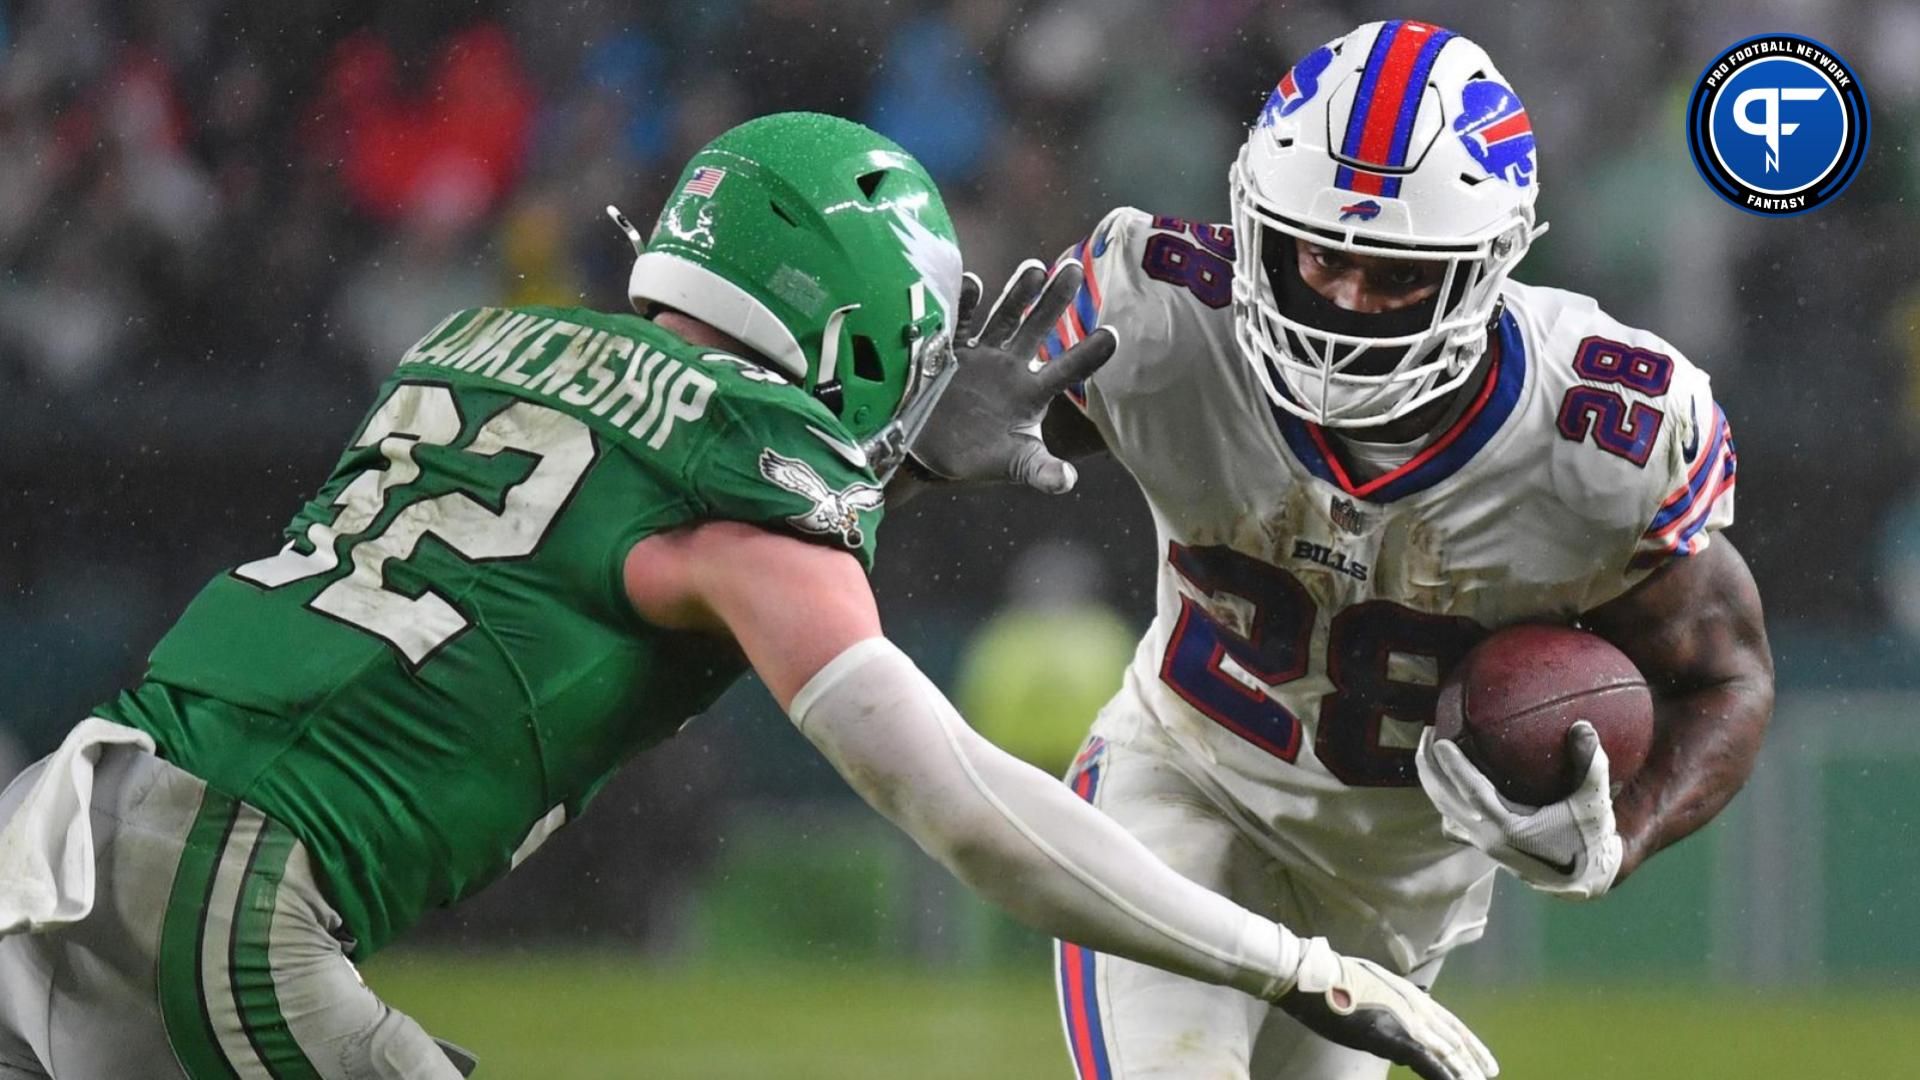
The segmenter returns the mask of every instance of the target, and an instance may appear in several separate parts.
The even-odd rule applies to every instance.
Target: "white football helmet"
[[[1385,424],[1449,393],[1467,381],[1484,353],[1502,282],[1545,226],[1534,223],[1538,178],[1532,127],[1518,98],[1478,44],[1442,28],[1408,19],[1366,24],[1305,56],[1285,74],[1262,109],[1230,173],[1236,246],[1233,300],[1238,345],[1276,406],[1326,427],[1359,428]],[[1378,314],[1347,311],[1307,287],[1297,269],[1295,239],[1360,255],[1445,262],[1446,268],[1434,297],[1410,307]]]

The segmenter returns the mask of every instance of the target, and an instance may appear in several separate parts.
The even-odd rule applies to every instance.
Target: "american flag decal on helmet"
[[[693,171],[683,189],[683,194],[705,197],[712,197],[726,176],[726,169],[714,166],[700,166]]]

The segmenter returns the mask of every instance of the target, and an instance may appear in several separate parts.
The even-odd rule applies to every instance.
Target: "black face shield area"
[[[1304,281],[1299,271],[1299,239],[1264,229],[1267,233],[1261,245],[1262,263],[1279,312],[1288,318],[1326,333],[1356,337],[1390,339],[1420,334],[1435,324],[1434,312],[1441,299],[1440,290],[1418,303],[1391,311],[1368,313],[1349,310],[1325,298]],[[1394,371],[1406,357],[1409,345],[1384,345],[1371,348],[1344,370],[1354,375],[1382,375]],[[1288,351],[1296,358],[1309,358],[1317,354],[1290,329],[1286,331]],[[1455,275],[1448,292],[1448,310],[1458,304],[1466,289],[1461,275]]]

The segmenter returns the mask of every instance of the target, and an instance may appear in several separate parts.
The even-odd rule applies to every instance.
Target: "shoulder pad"
[[[1121,341],[1115,356],[1091,382],[1112,391],[1151,392],[1156,378],[1172,378],[1171,369],[1155,362],[1182,335],[1175,329],[1181,322],[1230,308],[1233,266],[1233,234],[1229,227],[1154,215],[1130,206],[1111,210],[1085,238],[1061,254],[1055,265],[1071,258],[1081,263],[1087,275],[1082,291],[1040,349],[1043,361],[1070,347],[1098,326],[1112,327]],[[1084,386],[1069,393],[1083,408],[1087,404]]]
[[[708,352],[703,359],[732,372],[723,375],[714,397],[720,419],[690,467],[689,480],[705,518],[744,521],[852,552],[870,567],[884,496],[863,448],[824,404],[782,379],[770,383],[761,376],[762,369],[721,352]]]
[[[1591,297],[1559,290],[1519,286],[1509,290],[1508,300],[1528,328],[1542,407],[1550,409],[1557,434],[1549,468],[1555,495],[1569,508],[1608,533],[1632,538],[1631,550],[1622,557],[1635,570],[1649,569],[1667,557],[1694,554],[1706,547],[1709,532],[1731,522],[1735,460],[1729,424],[1713,397],[1709,376],[1659,335],[1623,324],[1605,313]]]

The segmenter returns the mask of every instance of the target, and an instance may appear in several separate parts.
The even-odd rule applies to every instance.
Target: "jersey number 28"
[[[1252,607],[1245,636],[1227,628],[1191,597],[1185,597],[1163,661],[1161,679],[1188,704],[1252,744],[1291,763],[1300,753],[1302,721],[1273,697],[1271,691],[1308,675],[1319,607],[1303,585],[1288,571],[1224,546],[1188,547],[1176,544],[1169,551],[1173,566],[1190,585],[1210,597],[1234,596]],[[1325,676],[1333,687],[1320,698],[1313,751],[1328,771],[1349,786],[1409,786],[1417,782],[1409,738],[1393,739],[1389,720],[1420,726],[1432,723],[1440,680],[1486,631],[1471,619],[1423,613],[1389,601],[1371,600],[1341,609],[1331,620],[1326,640]]]
[[[319,591],[306,606],[385,640],[416,668],[470,624],[449,599],[430,589],[415,598],[392,590],[385,583],[386,563],[410,558],[424,538],[435,536],[461,557],[474,562],[519,558],[531,555],[594,461],[598,450],[589,427],[571,416],[531,402],[516,402],[491,415],[460,450],[488,459],[509,451],[530,457],[535,464],[524,479],[505,488],[497,510],[459,491],[427,497],[407,489],[422,473],[413,456],[417,446],[452,446],[465,427],[454,393],[442,384],[401,383],[374,414],[353,446],[378,448],[386,468],[369,468],[355,475],[333,500],[339,511],[331,523],[316,522],[306,529],[307,553],[291,541],[276,555],[237,567],[234,576],[269,590],[323,575],[339,567],[341,546],[350,550],[351,571]],[[395,499],[406,503],[377,534],[363,536]]]

